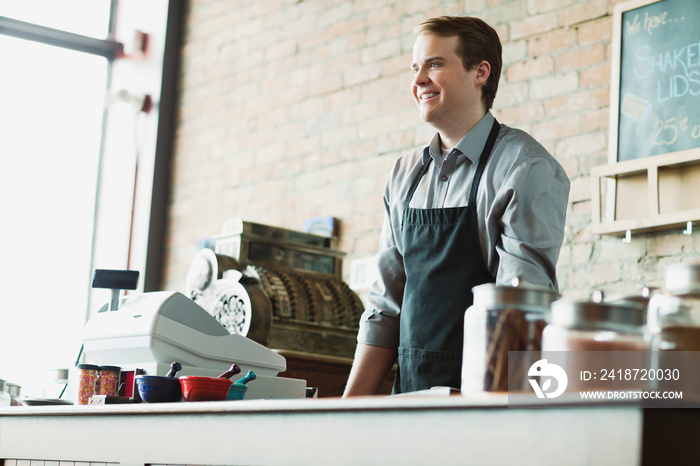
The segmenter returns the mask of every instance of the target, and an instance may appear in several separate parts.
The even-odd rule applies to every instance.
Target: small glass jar
[[[650,301],[648,312],[648,324],[652,337],[652,348],[661,351],[671,350],[680,351],[700,351],[700,264],[675,264],[666,268],[665,275],[665,291],[654,295]]]
[[[11,406],[19,406],[22,404],[20,399],[21,393],[21,386],[11,383],[7,383],[7,391],[11,398]]]
[[[62,399],[65,395],[68,399],[69,395],[67,392],[69,379],[71,374],[69,369],[51,369],[46,372],[47,383],[43,391],[43,397],[49,399]],[[72,384],[70,388],[74,388]]]
[[[575,301],[559,300],[552,303],[550,323],[543,331],[542,351],[643,351],[649,349],[649,340],[645,325],[646,316],[644,308],[640,303],[629,301],[617,301],[612,303],[589,301]]]
[[[100,395],[116,395],[117,393],[119,382],[121,368],[117,366],[100,366],[99,369],[100,370],[99,377],[96,389],[96,393]]]
[[[541,349],[542,334],[549,312],[549,304],[561,296],[553,289],[523,284],[516,277],[510,286],[506,285],[484,284],[473,288],[474,299],[473,304],[465,311],[464,326],[464,342],[461,392],[466,393],[504,391],[509,391],[508,351],[532,352],[535,362]],[[510,388],[524,388],[528,385],[525,372],[521,374],[511,374]]]
[[[7,389],[7,383],[4,379],[0,379],[0,408],[7,407],[11,406],[11,397]]]
[[[76,404],[83,405],[89,404],[89,400],[95,393],[96,384],[99,376],[99,366],[90,364],[80,364],[77,366],[78,370],[78,379],[76,397]]]

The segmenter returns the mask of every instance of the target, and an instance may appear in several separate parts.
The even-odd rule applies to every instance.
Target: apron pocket
[[[394,392],[403,393],[420,390],[425,390],[435,386],[446,386],[459,389],[461,384],[462,351],[441,351],[398,347],[398,372]]]

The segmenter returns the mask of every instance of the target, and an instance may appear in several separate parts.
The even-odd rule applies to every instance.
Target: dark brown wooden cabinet
[[[318,397],[337,397],[342,396],[349,375],[352,362],[351,358],[338,357],[312,354],[294,351],[281,350],[276,351],[287,359],[287,370],[278,376],[307,380],[307,387],[315,387],[318,391]],[[390,373],[381,390],[382,394],[391,394],[395,373],[395,367]]]

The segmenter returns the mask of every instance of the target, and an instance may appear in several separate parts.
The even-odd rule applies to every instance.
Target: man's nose
[[[420,67],[420,68],[416,70],[413,81],[414,86],[415,85],[421,85],[427,83],[429,79],[428,74],[425,68],[424,67]]]

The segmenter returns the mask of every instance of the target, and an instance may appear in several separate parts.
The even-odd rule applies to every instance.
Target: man
[[[357,351],[344,396],[377,394],[393,364],[399,362],[393,393],[411,392],[437,386],[460,387],[464,312],[472,303],[472,287],[485,283],[508,284],[514,276],[533,284],[557,288],[555,268],[564,233],[564,225],[570,183],[563,169],[544,148],[525,132],[499,124],[489,111],[495,97],[501,70],[501,45],[495,30],[479,19],[467,17],[443,17],[427,20],[418,27],[411,68],[415,76],[410,88],[422,119],[438,131],[429,144],[397,159],[384,190],[385,218],[377,261],[379,276],[368,295],[368,308],[361,318]]]

